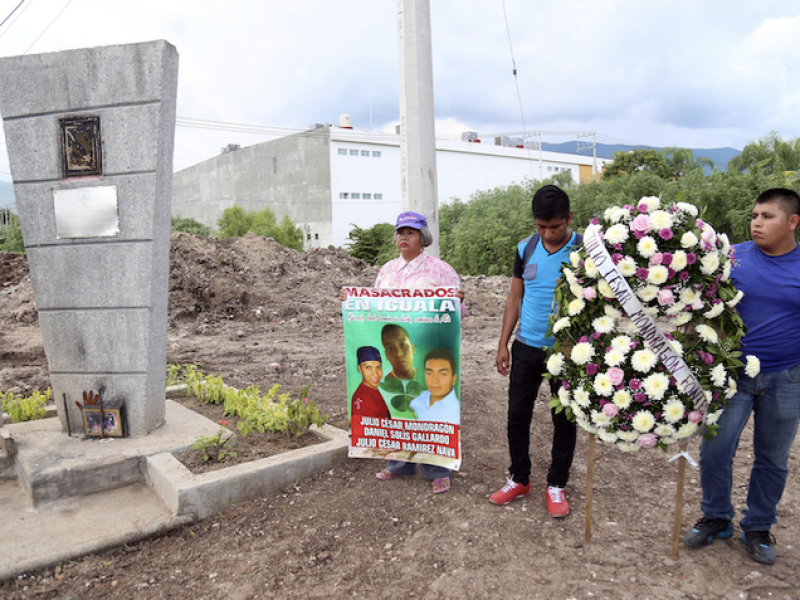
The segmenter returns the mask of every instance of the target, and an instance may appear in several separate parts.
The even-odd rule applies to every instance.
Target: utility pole
[[[431,255],[439,257],[439,221],[436,158],[430,10],[429,0],[397,0],[398,22],[398,37],[401,171],[402,210],[411,210],[426,215],[434,241],[427,251]]]

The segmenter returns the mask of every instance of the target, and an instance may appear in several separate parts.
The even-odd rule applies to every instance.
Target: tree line
[[[530,206],[533,195],[544,184],[557,184],[569,194],[574,217],[572,228],[582,232],[593,217],[598,217],[610,206],[627,204],[644,196],[661,196],[663,203],[688,202],[697,206],[702,217],[736,243],[749,239],[749,224],[754,198],[764,190],[773,187],[787,187],[800,192],[800,137],[785,142],[775,131],[756,142],[750,142],[739,155],[729,162],[727,172],[714,167],[707,158],[694,158],[692,150],[683,148],[643,149],[615,153],[599,181],[575,183],[567,172],[542,181],[532,180],[474,193],[468,201],[458,199],[439,207],[440,256],[462,275],[511,275],[516,243],[535,232]],[[384,223],[369,229],[354,227],[349,236],[350,253],[374,264],[382,264],[397,255],[393,242],[393,225]]]

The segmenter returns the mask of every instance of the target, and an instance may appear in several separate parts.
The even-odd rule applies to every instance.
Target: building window
[[[366,156],[367,158],[370,154],[371,153],[367,150],[361,150],[361,156]]]
[[[554,169],[553,168],[552,166],[548,166],[547,169],[548,172],[550,172]]]
[[[339,156],[340,155],[347,155],[347,149],[343,148],[338,148],[337,152]]]
[[[367,200],[372,198],[372,194],[370,193],[365,193],[362,195],[363,199]]]
[[[311,235],[309,232],[307,235],[307,241],[310,241],[311,239]]]
[[[382,194],[380,193],[375,193],[374,195],[374,199],[377,200],[382,200]]]
[[[380,158],[381,156],[381,151],[372,151],[372,157],[376,157]]]
[[[342,199],[348,199],[349,195],[349,194],[345,192],[341,192],[340,194],[339,192],[339,198]]]
[[[359,193],[352,193],[352,199],[361,199],[361,194]]]
[[[358,156],[359,154],[359,150],[354,149],[350,149],[349,154],[351,156]]]

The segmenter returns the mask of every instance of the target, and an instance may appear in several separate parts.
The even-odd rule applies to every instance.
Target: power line
[[[42,32],[25,51],[23,55],[27,53],[38,41],[61,15],[66,9],[73,0],[67,0],[67,2],[64,6]]]
[[[25,0],[21,0],[13,10],[4,18],[2,22],[0,22],[0,28],[4,25],[19,8],[24,4]]]

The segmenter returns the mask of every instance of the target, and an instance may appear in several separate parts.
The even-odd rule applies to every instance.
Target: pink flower
[[[712,228],[707,228],[702,231],[701,238],[704,241],[710,243],[708,244],[713,244],[716,240],[716,235]]]
[[[693,264],[697,261],[697,257],[695,253],[688,253],[686,256],[686,260],[688,265],[692,265]]]
[[[607,371],[607,375],[611,381],[614,386],[619,385],[623,380],[625,374],[623,370],[617,367],[612,367]]]
[[[694,410],[689,413],[688,418],[689,421],[696,424],[701,422],[703,418],[703,416],[701,412],[696,410]]]
[[[616,416],[619,412],[619,408],[615,404],[611,403],[608,403],[603,406],[602,411],[607,417],[612,418]]]
[[[640,380],[636,379],[631,379],[628,384],[630,388],[634,390],[638,390],[640,388],[641,384]]]
[[[647,233],[650,229],[650,221],[649,217],[645,214],[641,214],[631,221],[630,226],[631,230],[635,232],[642,233]]]
[[[588,301],[592,301],[596,299],[597,293],[594,287],[587,287],[582,289],[582,294],[584,299]]]
[[[661,264],[668,266],[672,263],[673,257],[672,253],[666,252],[662,254],[662,260]]]
[[[705,226],[705,222],[701,219],[697,218],[699,219],[696,219],[695,225],[698,229],[702,230]]]
[[[583,335],[585,336],[581,336],[578,340],[578,343],[585,343],[589,341],[589,339],[588,335]]]
[[[657,436],[653,434],[647,433],[639,436],[637,442],[641,447],[646,448],[651,448],[655,446],[657,442]]]
[[[659,231],[659,237],[664,240],[667,241],[673,238],[673,233],[671,229],[667,228],[664,228]]]
[[[587,375],[592,376],[593,376],[597,373],[598,369],[597,365],[593,363],[589,363],[586,367],[586,371]]]
[[[655,254],[651,256],[649,260],[649,264],[650,266],[663,264],[662,263],[663,255],[660,253],[655,253]]]
[[[636,276],[640,279],[644,280],[648,278],[649,272],[649,270],[643,267],[639,267],[636,271]]]
[[[640,203],[637,208],[640,213],[647,213],[649,209],[648,205],[645,203]]]
[[[304,399],[304,404],[308,405],[307,404],[309,403],[309,399],[310,398],[306,397]]]
[[[675,301],[674,295],[672,290],[667,288],[659,290],[658,297],[658,302],[660,306],[666,306],[674,303]]]

